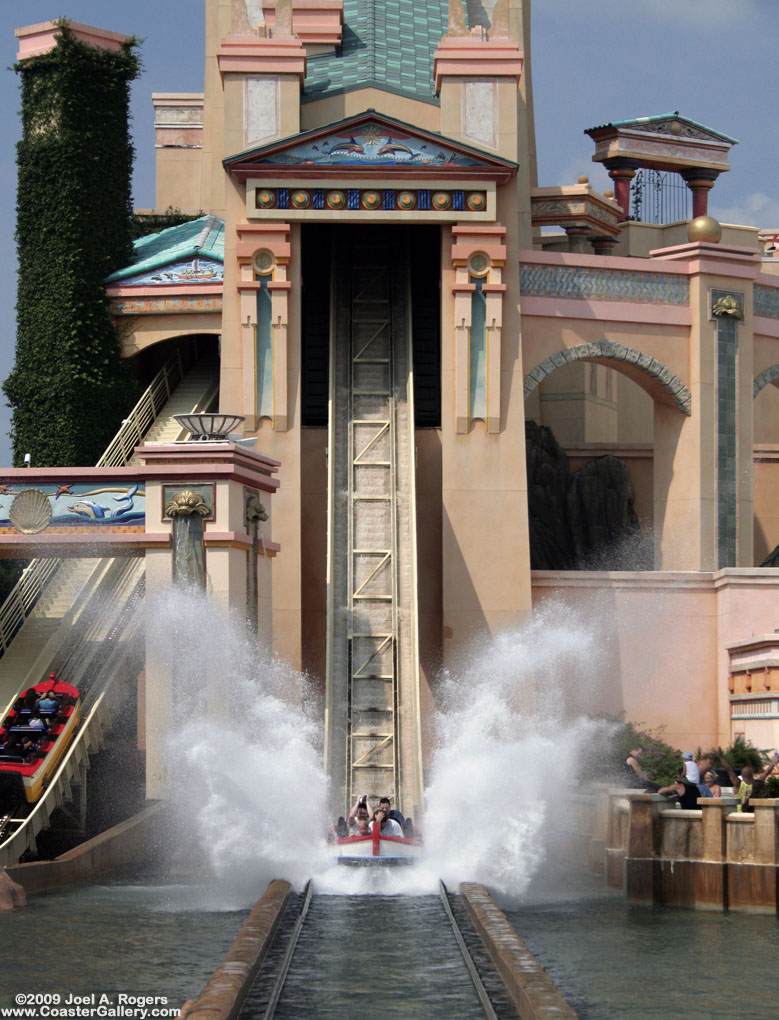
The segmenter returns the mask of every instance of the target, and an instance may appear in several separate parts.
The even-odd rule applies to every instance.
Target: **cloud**
[[[757,226],[762,229],[779,229],[779,196],[770,196],[762,192],[754,192],[745,196],[741,201],[729,206],[719,206],[710,200],[710,213],[722,223]]]

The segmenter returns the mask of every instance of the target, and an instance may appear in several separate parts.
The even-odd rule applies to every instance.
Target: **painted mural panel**
[[[167,266],[157,267],[146,272],[121,280],[121,286],[155,286],[179,284],[202,284],[223,283],[224,265],[216,260],[198,257],[172,263]]]
[[[403,166],[450,167],[476,167],[484,165],[476,156],[459,152],[432,139],[423,139],[389,126],[368,123],[355,128],[303,142],[284,151],[270,154],[260,162],[267,165]]]
[[[0,534],[34,534],[42,532],[53,533],[94,530],[98,531],[144,532],[145,527],[146,495],[137,483],[129,486],[120,482],[104,481],[100,483],[39,484],[34,486],[11,484],[0,484]]]

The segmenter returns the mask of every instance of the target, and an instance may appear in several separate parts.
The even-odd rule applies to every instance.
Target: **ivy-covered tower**
[[[19,261],[16,362],[3,388],[11,408],[14,463],[20,464],[28,451],[35,465],[93,464],[112,437],[131,400],[131,376],[120,362],[118,336],[108,313],[104,278],[131,258],[131,177],[133,150],[128,131],[129,87],[140,69],[133,38],[62,21],[19,30],[20,58],[15,67],[21,78],[23,136],[18,146],[17,244]]]

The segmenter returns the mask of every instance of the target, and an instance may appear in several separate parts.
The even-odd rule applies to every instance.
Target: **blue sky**
[[[777,176],[776,51],[779,34],[779,0],[533,0],[532,66],[540,185],[571,184],[584,172],[598,188],[611,186],[603,170],[591,161],[593,146],[583,129],[615,120],[679,110],[683,114],[739,140],[731,155],[732,171],[719,179],[710,199],[710,212],[722,221],[748,223],[779,230],[779,180]],[[19,5],[0,0],[0,67],[9,68],[17,54],[13,28],[61,17],[140,37],[144,72],[133,87],[132,117],[136,152],[134,199],[136,207],[148,208],[154,205],[153,91],[201,91],[204,41],[204,0],[135,0],[131,5],[99,0],[27,0]],[[14,360],[15,261],[14,256],[15,144],[19,137],[17,76],[9,69],[0,71],[0,227],[3,236],[0,299],[9,310],[0,327],[0,377],[5,378]],[[10,464],[7,411],[0,407],[0,464]]]

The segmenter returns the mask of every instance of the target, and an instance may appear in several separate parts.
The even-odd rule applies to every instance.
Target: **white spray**
[[[507,897],[523,894],[546,859],[560,817],[563,792],[575,790],[578,763],[585,746],[605,732],[602,724],[569,716],[567,692],[584,687],[596,671],[590,635],[557,607],[537,613],[528,623],[474,648],[468,661],[442,679],[438,692],[440,710],[435,721],[436,745],[429,774],[424,821],[425,858],[420,866],[377,871],[334,866],[323,835],[332,821],[326,818],[327,785],[321,762],[321,725],[307,708],[308,690],[299,675],[245,637],[243,621],[229,619],[204,596],[172,592],[152,602],[148,626],[150,638],[175,648],[178,700],[169,745],[170,772],[178,806],[194,823],[194,835],[208,857],[225,904],[251,903],[271,878],[285,877],[299,888],[312,875],[318,892],[351,893],[375,891],[416,894],[435,891],[438,876],[454,889],[461,881],[479,881]]]

